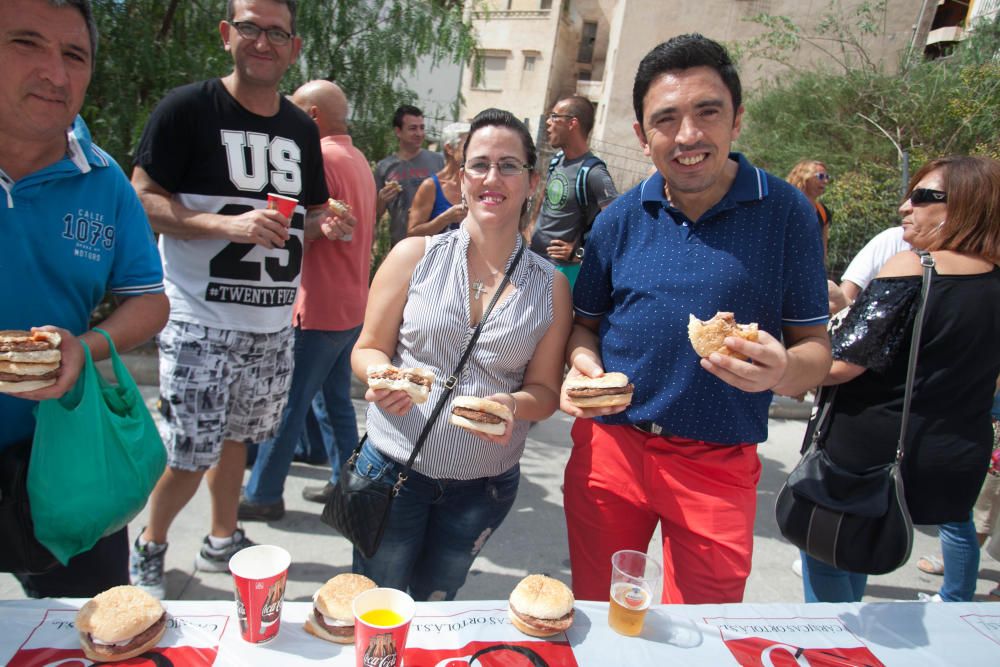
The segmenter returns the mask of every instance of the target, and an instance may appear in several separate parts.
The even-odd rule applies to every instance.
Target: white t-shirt
[[[888,260],[900,252],[911,249],[911,245],[903,240],[903,228],[898,225],[882,231],[874,237],[858,252],[841,277],[841,281],[849,281],[857,285],[863,291]]]

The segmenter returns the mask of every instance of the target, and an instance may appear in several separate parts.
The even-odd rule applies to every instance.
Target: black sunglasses
[[[937,203],[947,203],[947,196],[945,192],[938,190],[926,188],[914,188],[911,192],[908,198],[912,206],[916,206]]]

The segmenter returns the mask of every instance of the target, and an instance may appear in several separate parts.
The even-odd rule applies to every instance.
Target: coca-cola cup
[[[292,198],[270,192],[267,196],[267,209],[276,210],[287,218],[291,219],[298,203],[297,199]]]
[[[407,634],[416,608],[414,600],[404,592],[389,588],[377,588],[364,591],[353,600],[353,609],[355,620],[355,643],[356,667],[401,667]]]
[[[268,545],[257,545],[240,550],[229,560],[229,568],[233,576],[235,597],[242,638],[251,643],[265,643],[275,638],[279,631],[281,610],[288,569],[290,564],[290,555],[284,548]]]

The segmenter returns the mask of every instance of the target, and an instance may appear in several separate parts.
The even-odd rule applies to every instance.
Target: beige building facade
[[[482,0],[466,3],[480,46],[477,64],[466,68],[462,77],[463,117],[470,117],[485,107],[506,108],[525,120],[541,145],[545,145],[544,116],[558,100],[575,93],[585,96],[596,105],[596,123],[590,140],[594,150],[606,160],[620,190],[630,186],[646,175],[651,165],[641,152],[633,130],[632,84],[639,61],[654,46],[675,35],[696,31],[730,46],[744,44],[762,33],[764,28],[748,19],[760,13],[785,16],[809,31],[831,7],[831,0]],[[891,72],[909,48],[923,49],[938,13],[956,3],[951,0],[888,0],[878,38],[865,43],[865,50],[877,65]],[[748,57],[739,62],[744,89],[751,90],[787,72],[787,67],[772,61]],[[839,53],[806,46],[797,56],[796,66],[836,70]],[[833,0],[846,17],[865,0]],[[1000,0],[976,0],[982,11]]]

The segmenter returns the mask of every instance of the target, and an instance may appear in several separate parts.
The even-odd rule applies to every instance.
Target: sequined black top
[[[1000,370],[1000,268],[987,273],[970,275],[940,275],[934,272],[920,347],[903,468],[907,502],[915,523],[934,524],[968,519],[986,472],[992,441],[990,413],[995,382]],[[894,455],[899,432],[912,327],[919,304],[921,276],[878,278],[864,291],[841,322],[830,325],[834,358],[866,367],[866,372],[838,387],[826,446],[832,459],[850,469],[861,470],[890,461]]]

